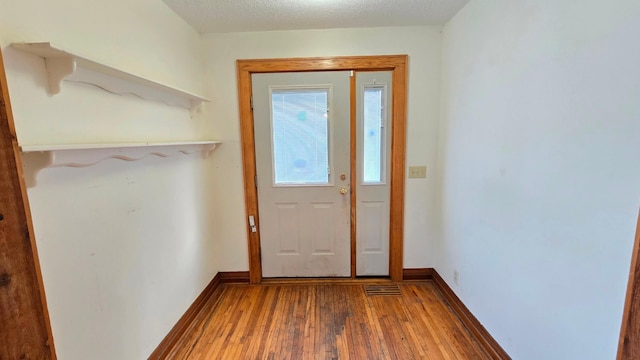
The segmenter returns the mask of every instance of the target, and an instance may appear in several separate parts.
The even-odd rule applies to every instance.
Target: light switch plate
[[[411,178],[426,178],[426,166],[409,166],[409,173],[408,177]]]

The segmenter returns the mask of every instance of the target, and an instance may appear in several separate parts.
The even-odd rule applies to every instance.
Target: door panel
[[[278,237],[280,240],[279,254],[293,254],[298,255],[300,251],[299,229],[298,208],[297,204],[275,204],[277,211]]]
[[[356,276],[389,276],[389,258],[390,180],[391,138],[390,129],[392,89],[392,78],[391,72],[356,72],[356,141],[357,145],[356,232]]]
[[[385,251],[384,242],[387,241],[388,233],[383,231],[387,230],[384,219],[387,215],[388,208],[384,201],[362,201],[360,209],[361,212],[358,217],[358,221],[363,222],[361,239],[365,240],[361,251],[368,253],[381,253]]]
[[[350,139],[349,120],[349,71],[336,72],[252,74],[252,81],[254,112],[254,128],[259,212],[261,226],[260,235],[263,277],[350,277],[350,253],[349,148]]]
[[[312,253],[314,255],[335,255],[335,247],[336,237],[335,231],[332,231],[334,218],[337,209],[335,209],[333,203],[313,203],[312,206],[313,209],[312,216],[314,220],[313,225],[313,233],[314,237]]]

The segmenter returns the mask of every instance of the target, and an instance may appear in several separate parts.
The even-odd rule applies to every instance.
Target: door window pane
[[[329,184],[329,148],[328,89],[287,89],[287,90],[272,90],[272,124],[274,181],[275,185],[290,185]]]
[[[384,96],[382,87],[365,87],[364,91],[363,132],[363,183],[379,183],[383,182],[383,168],[384,118],[383,100]]]

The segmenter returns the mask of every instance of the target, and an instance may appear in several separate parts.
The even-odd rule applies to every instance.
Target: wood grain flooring
[[[179,346],[170,354],[169,359],[397,359],[490,359],[450,309],[431,281],[399,283],[401,296],[367,296],[364,287],[372,282],[315,283],[291,282],[256,285],[222,285],[218,294],[185,336]],[[393,284],[390,282],[378,281],[374,284]]]

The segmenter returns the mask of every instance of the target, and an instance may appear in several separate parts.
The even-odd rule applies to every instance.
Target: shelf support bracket
[[[196,115],[200,113],[202,106],[203,101],[197,101],[191,100],[191,106],[189,110],[189,114],[191,118],[195,117]]]
[[[73,57],[51,57],[49,58],[45,58],[45,64],[48,74],[49,94],[54,95],[60,93],[62,81],[68,76],[76,72],[77,64]]]
[[[207,158],[217,147],[220,144],[218,143],[214,143],[212,144],[208,144],[203,146],[202,152],[202,156],[203,158]]]
[[[53,152],[49,151],[45,151],[41,152],[22,152],[23,164],[23,174],[26,186],[29,188],[36,186],[38,173],[43,169],[49,167],[53,164],[54,156]]]

